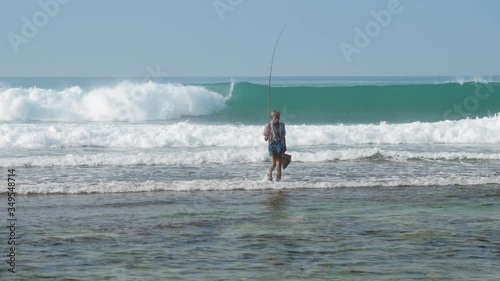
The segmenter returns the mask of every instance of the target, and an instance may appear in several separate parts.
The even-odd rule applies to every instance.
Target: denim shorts
[[[281,142],[276,142],[278,143],[273,143],[269,144],[269,148],[268,148],[270,157],[271,156],[277,157],[279,156],[283,156],[283,146]]]

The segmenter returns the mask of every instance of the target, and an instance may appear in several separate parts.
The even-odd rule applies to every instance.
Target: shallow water
[[[146,192],[142,193],[32,195],[18,196],[18,249],[16,277],[20,280],[50,279],[67,280],[411,280],[496,280],[500,269],[500,188],[497,184],[468,187],[447,186],[433,187],[426,186],[310,189],[272,189],[247,191]],[[2,279],[13,276],[2,271]]]
[[[0,96],[6,106],[0,115],[0,163],[5,177],[9,169],[16,169],[16,276],[0,270],[0,280],[32,280],[43,279],[68,280],[497,280],[500,261],[500,152],[499,79],[470,80],[429,77],[366,78],[278,77],[273,87],[271,107],[280,110],[287,129],[287,144],[292,160],[280,183],[268,182],[265,177],[269,164],[267,145],[262,136],[268,98],[267,79],[196,78],[153,81],[106,78],[30,78],[0,79]],[[452,109],[461,104],[468,114],[458,116]],[[0,193],[0,203],[7,205],[6,193]],[[0,254],[7,256],[6,238]],[[0,215],[7,222],[5,209]],[[477,99],[478,104],[463,104]]]

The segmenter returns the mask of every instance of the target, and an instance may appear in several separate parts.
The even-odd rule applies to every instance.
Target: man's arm
[[[264,134],[264,140],[267,141],[268,141],[270,133],[269,128],[269,124],[265,124],[267,125],[265,126],[263,136]]]

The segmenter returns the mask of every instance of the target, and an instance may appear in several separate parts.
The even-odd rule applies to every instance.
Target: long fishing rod
[[[274,49],[271,62],[269,78],[268,93],[268,114],[268,118],[270,118],[270,111],[271,113],[270,106],[270,93],[271,87],[272,71],[274,58],[277,46],[280,38],[286,26],[286,24],[282,29],[277,39]]]

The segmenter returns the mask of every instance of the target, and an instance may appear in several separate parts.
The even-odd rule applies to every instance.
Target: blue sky
[[[287,25],[279,43],[274,63],[273,76],[379,76],[444,75],[500,75],[500,36],[498,36],[500,1],[494,0],[319,0],[146,0],[142,1],[118,0],[50,0],[12,1],[0,0],[0,76],[145,76],[150,71],[176,76],[268,76],[271,57],[276,39],[283,26]]]

